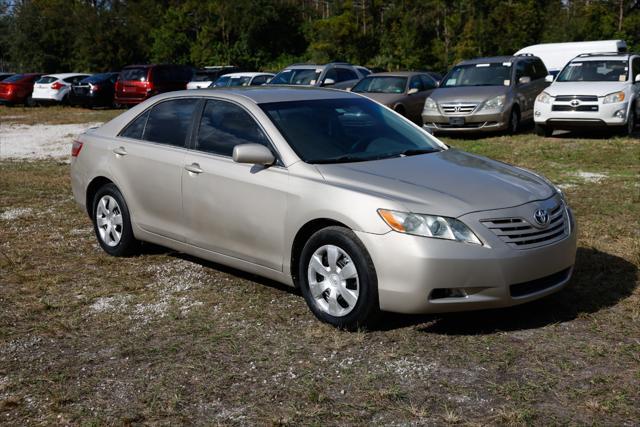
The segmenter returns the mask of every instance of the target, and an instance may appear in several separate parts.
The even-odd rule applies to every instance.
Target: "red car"
[[[26,73],[22,74],[16,74],[0,82],[0,103],[7,105],[20,104],[31,105],[31,96],[35,81],[39,79],[43,74],[39,73]]]
[[[116,105],[132,105],[137,104],[156,94],[166,92],[186,89],[186,85],[192,78],[194,74],[194,70],[188,66],[164,64],[162,65],[139,65],[127,66],[121,71],[115,86],[115,94],[114,101]]]

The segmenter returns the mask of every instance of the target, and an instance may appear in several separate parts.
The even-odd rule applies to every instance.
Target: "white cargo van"
[[[566,43],[550,43],[533,45],[524,48],[515,53],[515,55],[526,54],[531,54],[542,59],[550,74],[555,77],[558,73],[572,59],[581,54],[612,52],[622,53],[627,51],[627,46],[625,41],[621,40],[605,40],[601,41],[570,42]]]

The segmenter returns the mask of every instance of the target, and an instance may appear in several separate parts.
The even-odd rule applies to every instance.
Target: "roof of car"
[[[214,96],[227,95],[231,98],[236,97],[240,97],[248,99],[257,104],[277,102],[294,101],[313,100],[360,97],[349,92],[335,89],[324,88],[289,86],[252,86],[246,87],[203,89],[197,90],[197,96],[205,96],[209,95]],[[162,96],[166,98],[171,98],[175,96],[194,96],[194,90],[186,90],[184,91],[171,92],[166,95],[156,95],[156,97]]]
[[[368,77],[383,76],[404,77],[414,76],[415,75],[428,74],[427,72],[409,71],[399,71],[395,72],[387,72],[373,73],[367,76]]]
[[[233,77],[231,78],[238,77],[254,77],[258,76],[265,75],[273,76],[275,74],[264,72],[236,72],[234,73],[225,74],[222,76],[227,77]]]
[[[62,79],[75,76],[90,76],[90,74],[84,73],[60,73],[58,74],[49,74],[42,76],[45,77],[54,77],[60,79]]]
[[[630,58],[636,54],[625,52],[619,53],[615,52],[609,53],[602,53],[595,53],[583,54],[579,55],[571,60],[571,62],[578,61],[583,62],[581,61],[604,60],[612,60],[621,59],[625,60]]]
[[[476,58],[462,61],[457,65],[467,65],[487,63],[512,62],[524,58],[528,58],[535,57],[531,55],[527,56],[522,56],[502,56],[488,57]]]

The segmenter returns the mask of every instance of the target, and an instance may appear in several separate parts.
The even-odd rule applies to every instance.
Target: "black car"
[[[68,96],[68,100],[71,105],[78,105],[91,108],[98,107],[109,107],[113,106],[114,98],[115,84],[119,73],[115,72],[109,72],[92,75],[73,85],[72,86]]]

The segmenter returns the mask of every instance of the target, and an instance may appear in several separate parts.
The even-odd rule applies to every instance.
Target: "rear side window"
[[[121,72],[119,79],[125,81],[146,81],[147,77],[147,68],[129,68],[131,69],[126,69]]]
[[[240,144],[255,143],[269,147],[268,139],[256,122],[244,109],[234,104],[224,101],[210,100],[206,102],[198,130],[197,149],[206,152],[230,157],[235,146]]]
[[[148,110],[139,116],[135,119],[121,132],[119,136],[128,138],[137,139],[142,139],[143,134],[149,113],[149,110]]]
[[[184,147],[193,114],[199,99],[188,98],[186,99],[176,99],[159,103],[151,108],[144,131],[143,139],[152,142],[180,147]]]
[[[337,73],[337,78],[336,82],[339,82],[358,79],[358,75],[352,70],[344,68],[338,68],[336,69]]]

